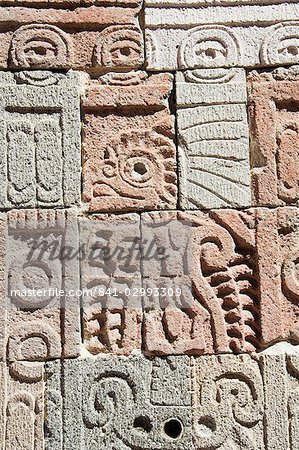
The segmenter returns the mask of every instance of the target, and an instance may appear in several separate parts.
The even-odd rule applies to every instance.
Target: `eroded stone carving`
[[[276,205],[295,204],[299,203],[299,173],[298,169],[299,153],[298,149],[299,135],[298,121],[299,106],[298,88],[299,84],[298,67],[294,66],[288,70],[278,69],[270,73],[258,74],[253,72],[250,76],[250,107],[252,148],[253,182],[255,202],[258,205],[272,206]]]
[[[106,27],[100,34],[98,40],[95,50],[95,65],[101,67],[115,68],[130,67],[138,67],[142,65],[143,61],[143,37],[140,28],[133,26],[125,26],[122,25],[118,26]]]
[[[299,23],[285,22],[271,27],[263,42],[261,49],[261,63],[264,65],[269,65],[273,66],[294,63],[298,63],[299,51]]]
[[[72,44],[67,34],[57,27],[49,25],[33,24],[35,25],[26,25],[17,29],[12,38],[10,50],[10,57],[13,66],[23,68],[68,68],[72,66],[73,60]]]
[[[197,67],[208,68],[228,67],[235,66],[240,58],[240,45],[233,31],[226,27],[218,25],[207,26],[197,27],[190,31],[181,43],[178,54],[178,61],[179,67],[189,69]]]
[[[259,345],[259,306],[258,291],[256,287],[257,279],[257,268],[254,256],[255,248],[255,212],[249,211],[244,213],[231,210],[218,210],[208,214],[198,213],[190,214],[178,213],[178,218],[192,224],[192,236],[189,243],[193,258],[189,258],[189,277],[177,277],[176,285],[183,288],[179,303],[172,298],[165,298],[166,307],[162,308],[160,304],[147,302],[144,320],[145,350],[152,354],[199,354],[215,352],[245,351],[254,351]],[[175,278],[162,277],[150,282],[159,286],[162,280],[166,287],[171,287]],[[151,216],[157,223],[163,221],[163,215]],[[189,283],[184,290],[184,282],[187,278]],[[148,282],[144,281],[144,286],[148,286]]]
[[[74,72],[67,75],[38,71],[33,73],[21,72],[14,74],[5,71],[0,74],[0,113],[1,117],[0,136],[1,156],[0,161],[1,185],[0,204],[1,208],[49,206],[68,206],[78,203],[80,199],[80,173],[81,153],[79,97],[80,78]]]
[[[173,140],[173,121],[165,100],[170,94],[172,77],[168,74],[148,76],[140,72],[121,75],[105,76],[98,82],[91,82],[87,92],[87,98],[84,103],[85,114],[84,123],[84,131],[85,135],[84,146],[83,187],[84,199],[89,205],[89,210],[107,212],[136,210],[148,208],[152,209],[173,208],[176,203],[176,152]]]
[[[151,70],[173,70],[180,69],[234,67],[251,67],[265,65],[293,64],[299,62],[298,41],[298,24],[299,14],[296,2],[291,1],[284,4],[280,1],[273,2],[267,1],[260,2],[208,1],[165,1],[147,0],[145,11],[146,43],[146,55],[147,67]]]
[[[196,377],[195,381],[196,385],[194,396],[195,400],[194,409],[194,440],[195,448],[207,449],[211,448],[224,450],[237,448],[251,450],[264,449],[264,441],[263,416],[264,408],[263,383],[258,364],[248,356],[201,357],[195,360]]]
[[[142,357],[132,358],[103,357],[98,359],[65,361],[64,379],[66,383],[67,391],[63,401],[63,410],[69,410],[67,431],[64,436],[64,448],[71,446],[74,450],[84,447],[89,450],[96,446],[112,450],[116,445],[118,449],[142,449],[167,450],[180,448],[186,450],[192,448],[191,425],[191,417],[187,405],[190,405],[190,390],[188,386],[190,379],[188,361],[184,358],[177,358],[165,364],[157,362],[154,370],[151,362]],[[51,377],[47,385],[47,391],[57,390],[55,375],[60,366],[55,362],[47,365],[47,372],[51,372]],[[53,415],[49,415],[47,419],[47,427],[52,428],[59,423]],[[172,431],[172,419],[179,428]],[[74,383],[82,388],[73,390]],[[165,376],[170,372],[171,376],[168,380]],[[162,397],[157,398],[160,390]],[[185,390],[179,389],[182,384]],[[114,401],[109,400],[114,397]]]
[[[83,447],[90,449],[96,446],[109,449],[174,450],[208,450],[212,449],[227,450],[296,450],[298,442],[298,412],[299,366],[298,349],[289,345],[286,350],[274,348],[254,357],[247,355],[232,355],[192,357],[174,357],[146,359],[142,357],[107,357],[64,361],[63,372],[59,361],[46,363],[46,403],[47,407],[46,442],[54,449],[79,449]],[[62,417],[64,415],[64,440],[61,439]],[[53,406],[60,405],[60,409]]]
[[[184,74],[176,73],[176,86],[178,110],[179,154],[180,179],[180,202],[183,209],[188,209],[250,206],[251,200],[249,156],[249,131],[246,107],[247,98],[245,73],[243,69],[211,69],[205,70],[188,71]],[[215,37],[215,47],[219,46],[219,43]]]
[[[299,247],[298,243],[299,229],[299,218],[297,208],[279,208],[275,210],[270,210],[262,208],[258,211],[257,234],[257,251],[259,263],[259,284],[261,303],[261,319],[262,337],[265,344],[284,338],[287,339],[291,337],[298,339],[299,334],[298,313],[299,283],[298,270]]]
[[[81,219],[80,224],[80,246],[84,247],[85,257],[81,264],[81,285],[88,295],[83,296],[83,332],[85,348],[92,354],[111,352],[115,354],[130,354],[133,350],[141,350],[141,324],[142,318],[140,292],[141,285],[140,258],[138,254],[138,248],[140,244],[140,225],[138,215],[133,214],[118,216],[96,216],[95,220]]]
[[[25,5],[13,0],[8,6],[4,6],[2,1],[0,5],[0,35],[1,39],[0,60],[0,68],[10,68],[27,69],[31,68],[52,69],[90,69],[94,72],[103,72],[110,68],[115,70],[125,68],[140,67],[144,62],[143,47],[143,36],[139,25],[138,16],[141,4],[141,0],[101,1],[84,1],[62,0],[28,0]]]
[[[15,374],[11,367],[1,363],[0,376],[1,399],[0,406],[1,411],[0,422],[1,435],[0,442],[7,449],[12,450],[15,448],[33,448],[37,450],[42,450],[44,447],[44,434],[43,430],[44,418],[44,394],[42,377],[43,377],[43,363],[33,362],[35,363],[29,363],[31,372],[35,369],[36,373],[41,375],[28,380]]]
[[[79,299],[75,295],[71,296],[69,290],[76,290],[79,284],[79,268],[77,259],[67,258],[70,252],[76,252],[78,245],[77,227],[76,218],[72,211],[56,210],[15,210],[7,214],[7,224],[4,228],[6,238],[5,243],[6,255],[5,262],[5,296],[3,300],[5,307],[4,340],[3,344],[6,349],[6,358],[12,363],[11,367],[13,372],[29,382],[36,377],[35,369],[26,362],[43,361],[53,358],[58,358],[62,355],[67,356],[75,356],[78,352],[80,337]]]

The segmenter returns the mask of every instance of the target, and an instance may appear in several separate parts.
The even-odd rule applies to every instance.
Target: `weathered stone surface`
[[[81,152],[79,99],[81,78],[76,74],[70,71],[67,75],[38,71],[34,72],[0,72],[0,114],[1,118],[0,133],[0,146],[1,150],[0,167],[0,207],[5,208],[68,206],[78,203],[80,199],[80,172]]]
[[[168,70],[202,68],[232,67],[237,66],[250,67],[267,65],[271,66],[296,63],[299,59],[298,45],[299,29],[298,23],[299,17],[299,10],[296,2],[267,2],[247,1],[242,3],[234,1],[221,2],[169,1],[158,1],[150,0],[146,2],[145,13],[146,41],[146,57],[149,70]]]
[[[155,283],[159,286],[164,282],[165,287],[181,287],[182,294],[173,298],[168,294],[164,300],[165,308],[156,303],[151,304],[147,297],[146,310],[144,317],[144,329],[145,351],[151,354],[178,354],[183,353],[196,354],[237,351],[254,351],[259,345],[259,311],[257,283],[257,269],[255,261],[255,211],[240,212],[232,210],[219,210],[208,213],[177,213],[177,219],[192,223],[192,234],[185,249],[189,256],[185,263],[186,275],[179,277],[172,286],[175,279],[164,276],[157,280],[150,278],[150,286],[154,287]],[[163,222],[163,213],[150,216],[153,222]],[[155,227],[151,227],[155,241],[161,239],[159,227],[155,237]],[[145,288],[149,286],[149,281],[143,280]],[[155,274],[155,267],[153,263],[153,274]],[[170,217],[168,212],[166,218]]]
[[[246,106],[247,99],[245,71],[241,69],[209,69],[183,72],[176,75],[176,86],[178,113],[179,155],[179,166],[180,204],[182,208],[187,209],[230,207],[250,206],[251,200],[249,154],[249,133]]]
[[[143,72],[131,72],[127,74],[110,74],[100,77],[98,81],[90,81],[86,99],[83,103],[84,113],[84,135],[83,198],[87,203],[90,211],[110,212],[149,209],[170,209],[176,207],[176,151],[173,140],[173,119],[168,108],[168,100],[172,87],[172,78],[170,74],[148,75]]]
[[[2,262],[5,269],[3,280],[5,296],[2,298],[1,305],[5,305],[5,315],[1,353],[8,361],[12,362],[12,369],[22,377],[30,379],[31,370],[28,361],[42,361],[53,358],[77,356],[79,350],[80,340],[80,332],[79,299],[75,292],[79,287],[79,267],[78,260],[67,256],[71,252],[75,252],[78,246],[78,237],[76,217],[72,210],[15,210],[2,217],[1,228],[4,232],[6,259]]]
[[[135,350],[141,349],[141,322],[142,318],[140,292],[141,284],[140,259],[138,255],[140,242],[140,223],[138,214],[116,216],[99,215],[80,220],[80,245],[84,250],[85,256],[81,264],[81,285],[83,292],[83,328],[84,346],[90,353],[95,354],[102,352],[110,352],[114,354],[129,354]]]
[[[147,278],[156,279],[162,277],[179,277],[191,274],[192,266],[192,239],[192,221],[189,221],[183,217],[176,211],[165,211],[163,212],[157,212],[143,213],[141,216],[141,239],[142,246],[141,270],[143,278]]]
[[[279,69],[265,74],[252,73],[250,77],[250,103],[251,129],[253,177],[255,204],[260,205],[266,205],[271,206],[289,204],[299,204],[299,129],[298,125],[299,111],[299,69],[297,65],[289,70]]]
[[[267,424],[266,435],[267,449],[280,450],[295,450],[298,446],[298,391],[299,369],[299,357],[293,353],[287,354],[265,355],[261,357],[265,397],[265,419]]]
[[[19,374],[15,365],[7,366],[3,363],[0,363],[0,412],[0,428],[1,432],[0,441],[2,447],[8,450],[19,449],[26,449],[44,450],[44,432],[43,428],[44,422],[44,411],[43,366],[42,362],[28,363],[28,373]]]
[[[144,60],[143,49],[143,37],[137,18],[140,8],[140,2],[133,1],[129,4],[118,2],[116,7],[110,2],[106,5],[74,8],[68,9],[13,7],[0,7],[0,36],[1,40],[0,61],[0,68],[37,69],[47,69],[76,68],[91,69],[95,71],[102,71],[108,68],[114,70],[141,66]]]
[[[243,355],[204,356],[198,358],[180,357],[156,358],[148,360],[143,357],[122,358],[113,356],[91,359],[68,360],[64,362],[62,371],[60,361],[46,362],[46,445],[50,450],[91,448],[154,450],[183,449],[194,450],[227,449],[254,450],[296,450],[298,446],[298,395],[299,365],[298,348],[289,345],[276,351],[275,348],[254,357]]]
[[[195,365],[194,412],[194,419],[195,427],[193,436],[195,447],[207,450],[211,448],[227,449],[260,450],[264,449],[264,432],[267,428],[263,429],[264,398],[263,393],[263,383],[258,364],[248,356],[238,356],[202,357],[195,360]]]
[[[169,358],[165,360],[150,361],[143,357],[125,358],[115,356],[92,359],[69,360],[64,362],[64,370],[61,382],[64,386],[64,395],[58,399],[60,365],[53,361],[47,365],[47,395],[53,397],[53,391],[58,402],[63,404],[62,410],[56,410],[47,415],[46,430],[56,430],[57,436],[63,417],[64,423],[63,446],[53,445],[53,432],[50,437],[51,449],[61,448],[66,449],[92,449],[97,448],[111,450],[116,448],[120,450],[132,449],[171,450],[177,449],[188,450],[192,448],[191,417],[190,411],[191,397],[189,360],[185,357]]]
[[[257,223],[257,250],[259,273],[259,281],[262,337],[265,344],[284,338],[299,338],[298,304],[299,292],[298,267],[299,247],[299,213],[297,208],[288,208],[268,209],[264,208],[258,210]]]

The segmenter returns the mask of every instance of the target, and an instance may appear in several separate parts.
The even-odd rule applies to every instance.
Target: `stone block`
[[[270,352],[260,356],[260,360],[263,377],[264,386],[265,408],[265,419],[267,426],[265,432],[266,437],[267,449],[280,450],[295,450],[298,446],[298,394],[299,364],[298,351],[295,346],[294,349],[290,348],[285,352],[279,352],[272,354]]]
[[[142,246],[141,269],[143,278],[147,278],[156,279],[162,277],[177,277],[190,275],[192,264],[192,251],[191,253],[192,242],[190,238],[192,237],[192,222],[177,211],[164,211],[162,212],[156,212],[142,213],[141,218],[141,240]]]
[[[245,70],[241,69],[208,69],[177,73],[176,78],[178,138],[179,142],[179,168],[180,204],[183,209],[206,209],[213,208],[250,206],[251,200],[249,155],[249,131],[246,106],[247,100]]]
[[[200,448],[207,450],[211,448],[224,449],[260,450],[264,449],[264,432],[267,428],[267,423],[263,424],[264,404],[264,386],[258,363],[248,355],[236,356],[227,356],[204,356],[195,360],[194,393],[193,407],[194,411],[194,423],[193,440],[195,449]]]
[[[69,2],[62,3],[58,0],[53,2],[41,1],[35,5],[32,0],[29,8],[24,7],[22,2],[11,2],[14,6],[0,6],[0,36],[1,40],[0,61],[0,68],[27,69],[89,69],[97,72],[109,69],[114,70],[126,68],[140,67],[144,63],[143,36],[137,20],[140,9],[140,1],[134,0],[129,3],[124,0],[120,2],[103,1],[99,2]],[[61,9],[55,8],[55,6],[65,6]],[[83,7],[79,3],[86,3]],[[87,9],[86,5],[91,5]]]
[[[32,363],[28,363],[27,371],[19,375],[16,365],[7,366],[2,361],[0,364],[0,413],[0,431],[1,429],[0,443],[2,447],[8,450],[17,449],[29,449],[44,450],[44,432],[43,428],[44,422],[44,400],[43,363],[36,362]]]
[[[295,66],[290,69],[277,69],[270,73],[251,73],[250,78],[250,103],[252,155],[254,196],[255,205],[273,206],[293,204],[299,205],[299,130],[298,126],[299,110],[299,67]]]
[[[143,72],[131,72],[127,74],[109,74],[99,78],[97,82],[91,81],[87,91],[87,97],[83,103],[84,115],[84,130],[83,199],[87,202],[89,211],[108,212],[153,209],[172,209],[176,207],[176,149],[174,143],[173,119],[168,108],[168,101],[172,88],[172,76],[168,74],[147,75]]]
[[[5,215],[1,216],[1,228],[5,237],[4,246],[6,257],[0,263],[5,267],[1,291],[5,294],[1,301],[1,309],[6,311],[2,322],[3,326],[1,340],[1,356],[16,365],[19,376],[29,377],[26,372],[30,371],[28,361],[42,361],[63,356],[72,357],[78,354],[80,342],[80,318],[79,311],[80,299],[76,292],[79,287],[79,264],[77,259],[73,256],[78,247],[78,235],[76,213],[72,210],[14,210]]]
[[[0,167],[0,208],[42,207],[57,207],[70,206],[80,202],[80,179],[81,151],[79,95],[81,78],[75,72],[70,72],[66,75],[62,74],[55,74],[44,71],[35,72],[0,72],[0,114],[1,118],[0,133],[0,146],[1,150]]]
[[[129,354],[135,350],[141,349],[141,324],[142,318],[140,293],[141,279],[139,250],[140,242],[140,222],[138,214],[128,214],[124,215],[98,215],[80,219],[80,247],[85,252],[81,264],[81,279],[83,315],[83,330],[84,346],[90,353],[95,354],[103,352],[111,352],[115,354]]]
[[[147,0],[145,4],[146,52],[147,66],[149,70],[168,70],[202,68],[275,66],[298,63],[299,59],[298,45],[299,27],[298,23],[299,13],[297,2],[293,1],[283,2],[279,0],[275,1],[220,1],[170,0]]]
[[[259,274],[260,307],[261,311],[261,325],[263,344],[268,346],[269,343],[283,339],[299,339],[298,307],[297,302],[299,298],[298,266],[299,250],[299,212],[297,208],[288,207],[289,208],[268,209],[264,208],[258,209],[257,222],[256,239]]]
[[[113,356],[89,359],[68,360],[63,363],[53,361],[46,363],[46,448],[53,450],[73,450],[98,448],[102,449],[175,450],[209,450],[213,448],[221,450],[235,449],[246,450],[296,450],[298,446],[298,396],[299,364],[298,347],[283,343],[257,355],[231,355],[191,357],[183,356],[147,359],[141,356],[126,358]]]
[[[47,416],[46,430],[52,430],[61,427],[61,417],[63,417],[64,435],[63,445],[59,447],[53,443],[53,432],[50,440],[47,432],[46,443],[51,443],[51,449],[92,449],[96,448],[110,450],[114,449],[125,450],[130,448],[158,450],[172,450],[176,449],[189,450],[193,448],[192,443],[191,420],[190,361],[185,357],[168,358],[163,360],[151,361],[141,357],[133,357],[127,358],[111,356],[90,359],[68,360],[63,363],[64,369],[60,376],[60,366],[57,361],[47,364],[47,374],[46,397],[52,397],[54,392],[58,402],[62,402],[62,410],[53,410]],[[60,382],[65,388],[58,401],[57,393]]]
[[[176,278],[166,277],[143,279],[143,287],[161,286],[162,281],[167,288],[175,281],[175,286],[181,288],[182,292],[179,297],[173,297],[168,293],[163,300],[163,305],[147,303],[144,318],[144,342],[146,354],[197,354],[227,352],[253,351],[259,347],[259,294],[257,282],[257,268],[255,258],[255,211],[218,210],[207,213],[177,213],[180,219],[192,224],[192,233],[189,239],[188,249],[189,254],[189,274]],[[156,214],[156,223],[162,222],[164,214],[169,217],[168,213]],[[150,217],[155,220],[153,213]]]

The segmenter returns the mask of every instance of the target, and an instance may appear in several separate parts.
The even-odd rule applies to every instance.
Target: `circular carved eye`
[[[143,64],[143,44],[142,33],[137,27],[131,26],[114,26],[110,27],[107,27],[100,35],[99,41],[95,48],[95,65],[102,67],[127,67],[139,65]]]
[[[264,40],[261,48],[260,57],[262,63],[267,65],[288,64],[299,63],[299,24],[279,24],[271,27]]]
[[[11,293],[12,298],[20,307],[24,307],[28,309],[33,309],[40,308],[48,304],[55,296],[55,292],[54,288],[60,288],[61,284],[61,275],[58,267],[54,263],[51,267],[43,262],[34,260],[29,262],[11,267],[9,274],[9,290]],[[33,290],[42,290],[39,295]]]
[[[141,157],[132,157],[127,159],[123,169],[123,173],[124,177],[129,183],[138,184],[142,183],[146,183],[152,178],[153,174],[153,166],[152,162],[148,159],[140,156]]]
[[[197,67],[214,68],[233,66],[237,64],[240,53],[240,46],[235,35],[228,28],[221,26],[203,26],[192,29],[187,35],[180,46],[178,59],[179,67],[182,68],[193,68]]]
[[[66,68],[72,65],[72,50],[70,41],[67,35],[61,30],[55,26],[35,24],[20,27],[13,35],[10,50],[10,59],[14,67],[23,68]]]
[[[124,64],[126,65],[129,60],[131,62],[139,59],[140,55],[140,46],[135,42],[129,41],[126,39],[114,43],[111,47],[110,52],[111,61],[114,63],[112,64],[117,66]]]
[[[51,274],[46,272],[42,267],[34,265],[28,265],[23,268],[22,274],[23,286],[28,289],[33,289],[38,287],[40,289],[45,289],[49,288],[50,282]]]
[[[26,55],[28,62],[29,60],[30,65],[34,65],[44,58],[46,57],[48,58],[52,58],[57,55],[57,47],[54,46],[53,43],[49,42],[42,42],[37,40],[35,41],[31,41],[27,44],[24,47],[24,52]]]
[[[220,65],[220,60],[222,59],[224,64],[227,56],[227,50],[220,42],[214,41],[209,41],[207,42],[201,42],[196,45],[195,51],[196,55],[205,60],[208,62],[211,61],[218,59]]]

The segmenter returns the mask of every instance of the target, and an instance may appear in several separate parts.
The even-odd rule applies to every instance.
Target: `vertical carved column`
[[[247,120],[246,104],[247,100],[245,71],[241,69],[211,69],[184,72],[176,74],[176,85],[178,112],[180,187],[180,204],[183,209],[191,209],[250,206],[251,202],[249,156],[249,132]]]

